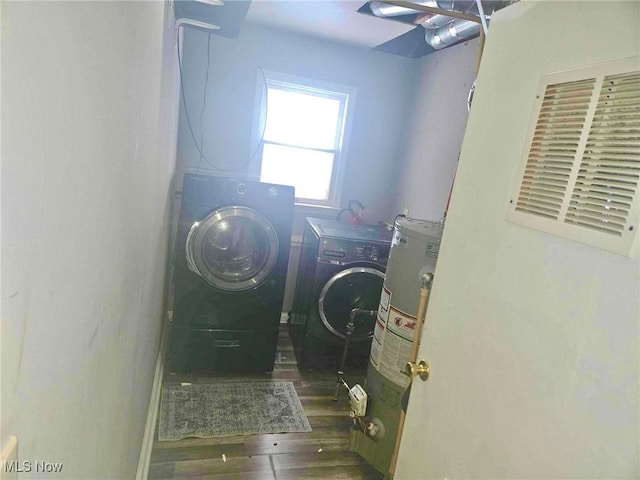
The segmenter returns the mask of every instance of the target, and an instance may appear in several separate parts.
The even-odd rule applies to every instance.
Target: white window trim
[[[260,173],[263,149],[262,137],[266,120],[266,84],[268,80],[307,87],[311,89],[324,90],[346,95],[347,101],[345,106],[346,112],[344,119],[340,148],[336,151],[328,200],[315,202],[311,201],[300,203],[296,200],[296,210],[302,208],[311,214],[315,211],[323,211],[335,209],[339,209],[342,202],[343,185],[348,161],[348,153],[356,101],[357,91],[354,87],[327,82],[307,77],[266,70],[258,70],[256,80],[256,89],[252,133],[252,146],[251,151],[255,153],[256,161],[251,163],[249,175],[260,178]]]

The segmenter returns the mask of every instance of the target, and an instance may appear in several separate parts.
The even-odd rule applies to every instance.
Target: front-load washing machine
[[[273,369],[288,261],[294,200],[294,187],[188,173],[184,177],[181,209],[176,243],[174,305],[169,354],[169,369],[175,372],[267,372]]]
[[[289,315],[288,324],[298,363],[301,368],[328,370],[337,370],[340,363],[345,342],[350,311],[355,308],[377,312],[392,235],[393,233],[381,227],[369,225],[355,225],[314,218],[306,218],[302,249],[295,290],[293,308]],[[362,370],[366,369],[376,316],[360,315],[354,318],[355,327],[351,338],[347,360],[347,368]]]

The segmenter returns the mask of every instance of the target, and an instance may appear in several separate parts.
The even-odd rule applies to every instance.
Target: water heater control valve
[[[366,412],[367,402],[367,395],[363,388],[359,384],[355,384],[349,391],[349,398],[351,409],[355,416],[361,417],[365,416]]]

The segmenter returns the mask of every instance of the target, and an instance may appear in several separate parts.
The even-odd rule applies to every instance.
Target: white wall
[[[255,98],[258,68],[351,86],[357,89],[354,121],[347,153],[347,166],[342,198],[344,207],[349,199],[359,199],[366,207],[366,220],[372,222],[393,217],[395,213],[392,203],[403,150],[404,129],[408,121],[406,113],[414,97],[416,60],[323,41],[245,23],[237,40],[214,35],[211,41],[211,62],[206,111],[204,115],[205,155],[224,168],[234,168],[247,162],[254,151],[256,140],[252,135],[256,111]],[[204,81],[206,74],[207,34],[187,29],[184,38],[183,65],[184,83],[188,111],[198,142],[200,129],[199,117],[202,106]],[[181,111],[178,150],[178,171],[198,165],[199,155],[188,132],[183,108]],[[244,168],[238,173],[246,174],[248,170]],[[201,168],[210,168],[202,161]]]
[[[535,2],[523,1],[498,12],[491,24],[475,97],[464,140],[459,169],[441,249],[420,357],[431,361],[431,377],[424,387],[426,402],[416,406],[411,398],[407,422],[417,430],[426,454],[423,461],[399,465],[397,478],[607,478],[640,478],[640,436],[639,392],[640,354],[640,264],[638,256],[627,258],[506,222],[505,217],[522,152],[540,75],[640,54],[640,4],[636,2]]]
[[[161,2],[3,2],[2,21],[2,442],[10,435],[18,435],[20,460],[64,462],[62,478],[134,478],[137,466],[162,325],[170,182],[174,170],[177,105],[173,29],[165,21],[165,5]]]
[[[405,156],[394,205],[394,211],[400,213],[407,209],[410,217],[434,220],[442,218],[454,176],[468,114],[467,97],[476,74],[478,38],[425,56],[419,60],[419,75],[415,84],[407,136]]]

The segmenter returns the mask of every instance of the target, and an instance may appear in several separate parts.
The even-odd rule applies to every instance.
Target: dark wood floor
[[[341,392],[341,399],[337,402],[332,400],[336,378],[334,373],[308,372],[298,371],[291,342],[285,328],[281,328],[275,369],[271,374],[247,375],[238,375],[232,378],[243,379],[271,379],[277,381],[292,381],[313,431],[306,433],[288,433],[200,439],[190,438],[177,441],[155,441],[152,452],[149,479],[205,479],[270,480],[328,479],[379,480],[383,478],[358,455],[349,451],[348,446],[351,421],[345,392]],[[164,384],[177,384],[181,382],[206,383],[218,381],[222,378],[228,381],[230,376],[209,377],[167,374],[164,380]],[[363,382],[364,372],[346,377],[350,384]]]

